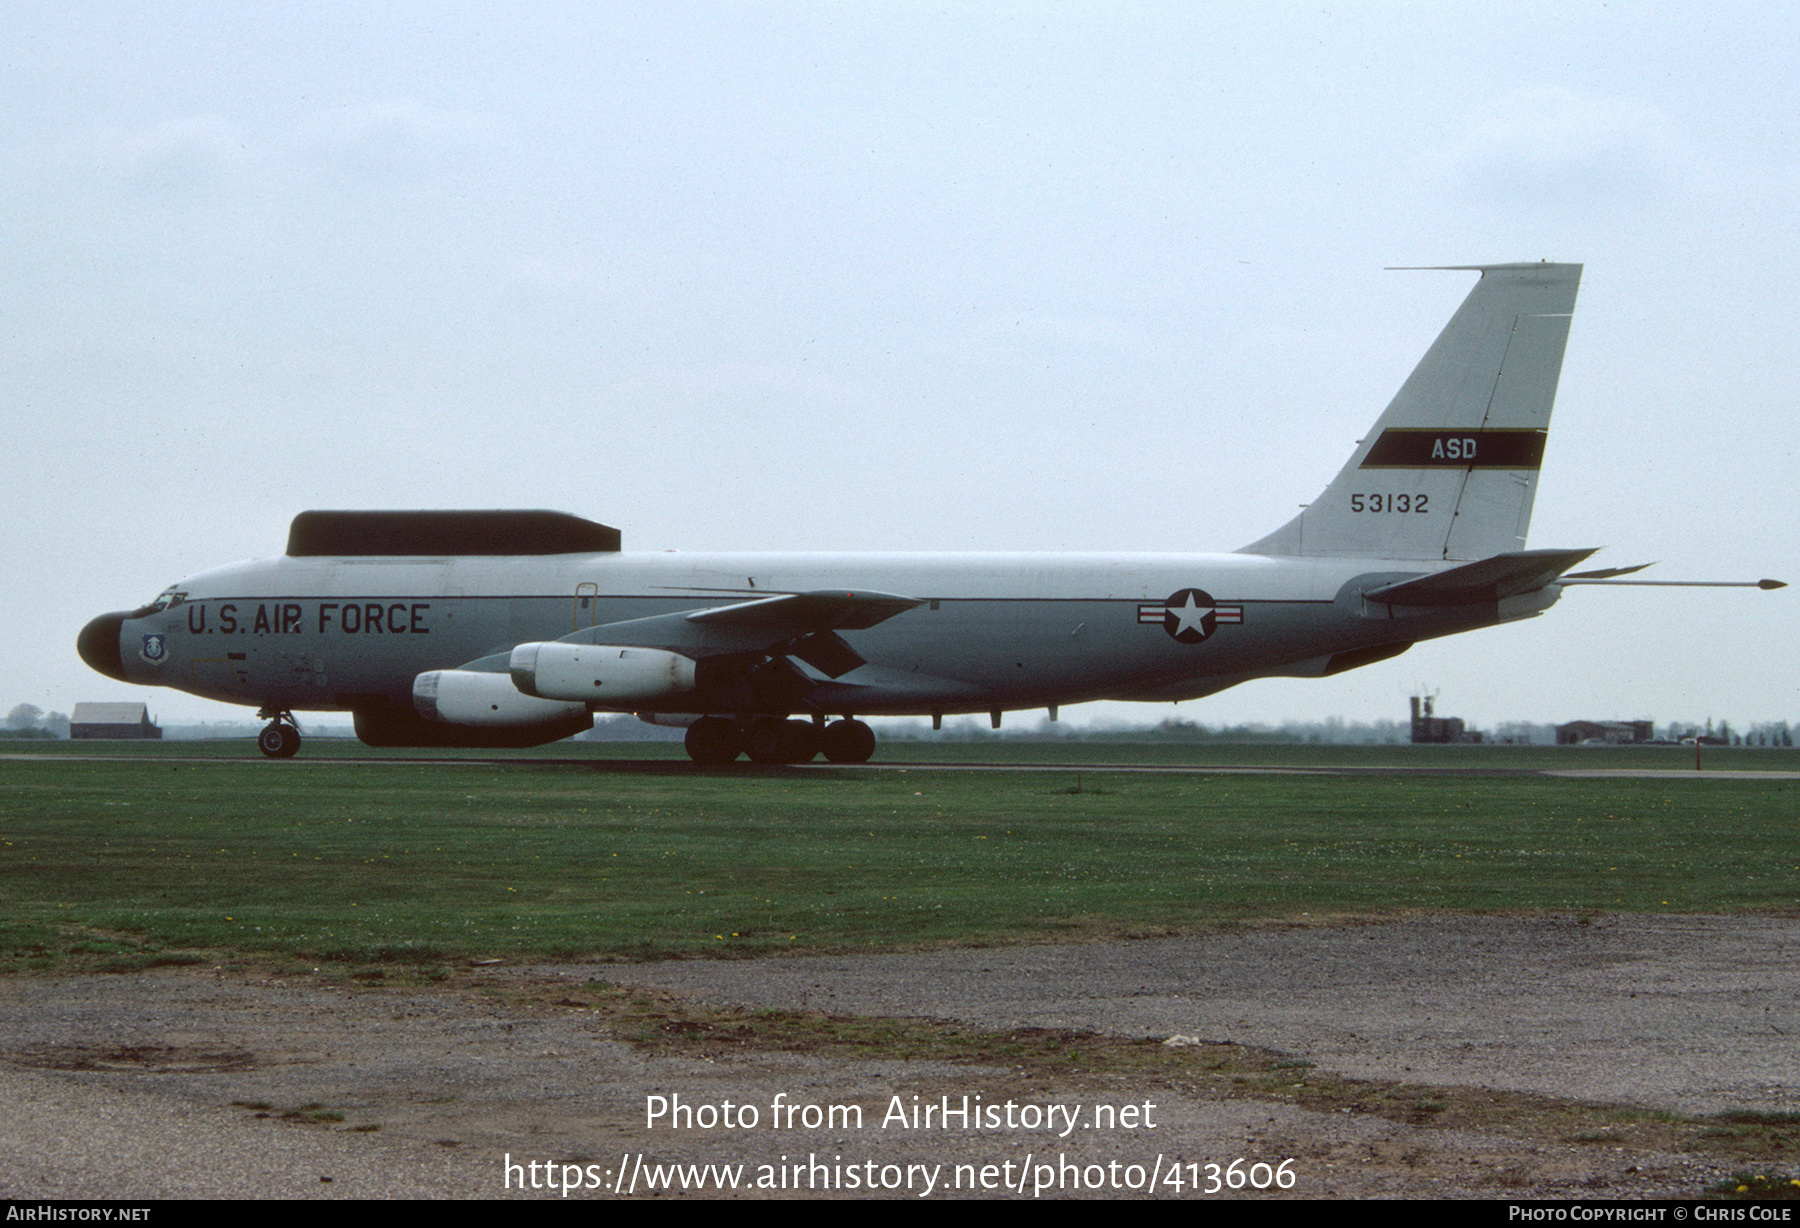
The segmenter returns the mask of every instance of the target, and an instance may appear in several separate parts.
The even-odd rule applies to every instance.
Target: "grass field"
[[[738,769],[705,772],[646,758],[678,748],[585,746],[467,761],[338,761],[365,748],[312,741],[298,763],[265,763],[245,746],[186,743],[130,748],[119,762],[74,761],[61,754],[0,763],[0,968],[19,970],[89,966],[115,969],[222,956],[356,967],[409,964],[422,971],[471,958],[708,955],[1079,939],[1270,921],[1396,915],[1411,910],[1698,911],[1800,910],[1799,780],[1574,779],[1408,774],[1361,776],[1144,775],[1070,770],[1032,773]],[[1108,761],[1312,762],[1409,768],[1585,766],[1646,765],[1652,752],[1515,748],[1336,748],[897,744],[884,757]],[[1792,752],[1708,750],[1708,766],[1792,766]]]
[[[1568,747],[1489,745],[1186,744],[1177,742],[979,740],[971,741],[883,742],[877,753],[877,763],[898,766],[935,763],[1009,763],[1051,765],[1184,766],[1445,770],[1539,771],[1564,769],[1693,770],[1697,764],[1695,746]],[[513,761],[688,761],[680,743],[565,742],[526,750],[420,750],[370,748],[352,738],[306,740],[300,762],[346,759]],[[251,737],[203,741],[146,742],[0,741],[0,753],[78,757],[115,753],[137,758],[263,760]],[[1710,770],[1755,771],[1800,771],[1800,748],[1699,747],[1700,766]]]

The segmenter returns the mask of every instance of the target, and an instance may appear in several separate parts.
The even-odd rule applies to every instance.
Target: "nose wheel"
[[[258,735],[258,748],[267,757],[277,759],[292,758],[300,748],[302,738],[290,712],[274,713],[270,724],[264,727]],[[268,716],[272,715],[266,711],[258,715]]]

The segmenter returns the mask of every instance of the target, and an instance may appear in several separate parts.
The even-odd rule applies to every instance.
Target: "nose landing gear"
[[[264,709],[257,716],[272,721],[260,731],[257,741],[259,750],[269,758],[284,759],[293,757],[300,748],[302,739],[294,718],[289,711]]]

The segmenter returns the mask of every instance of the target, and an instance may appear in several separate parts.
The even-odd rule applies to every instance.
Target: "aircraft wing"
[[[783,594],[730,605],[697,610],[681,616],[691,623],[744,630],[757,629],[781,635],[818,631],[863,630],[921,604],[921,600],[887,593],[853,590],[831,590]]]
[[[795,657],[834,679],[866,663],[837,632],[867,629],[924,603],[920,599],[869,590],[820,590],[772,595],[741,602],[606,624],[581,630],[560,638],[565,643],[654,647],[700,659],[748,653]]]
[[[1367,600],[1390,604],[1414,606],[1451,606],[1492,602],[1542,588],[1594,553],[1594,549],[1578,550],[1536,550],[1504,553],[1438,573],[1377,588],[1362,594]]]

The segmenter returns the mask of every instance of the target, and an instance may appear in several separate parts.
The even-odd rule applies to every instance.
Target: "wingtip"
[[[1766,578],[1757,582],[1757,588],[1764,590],[1774,590],[1788,587],[1787,582]]]

